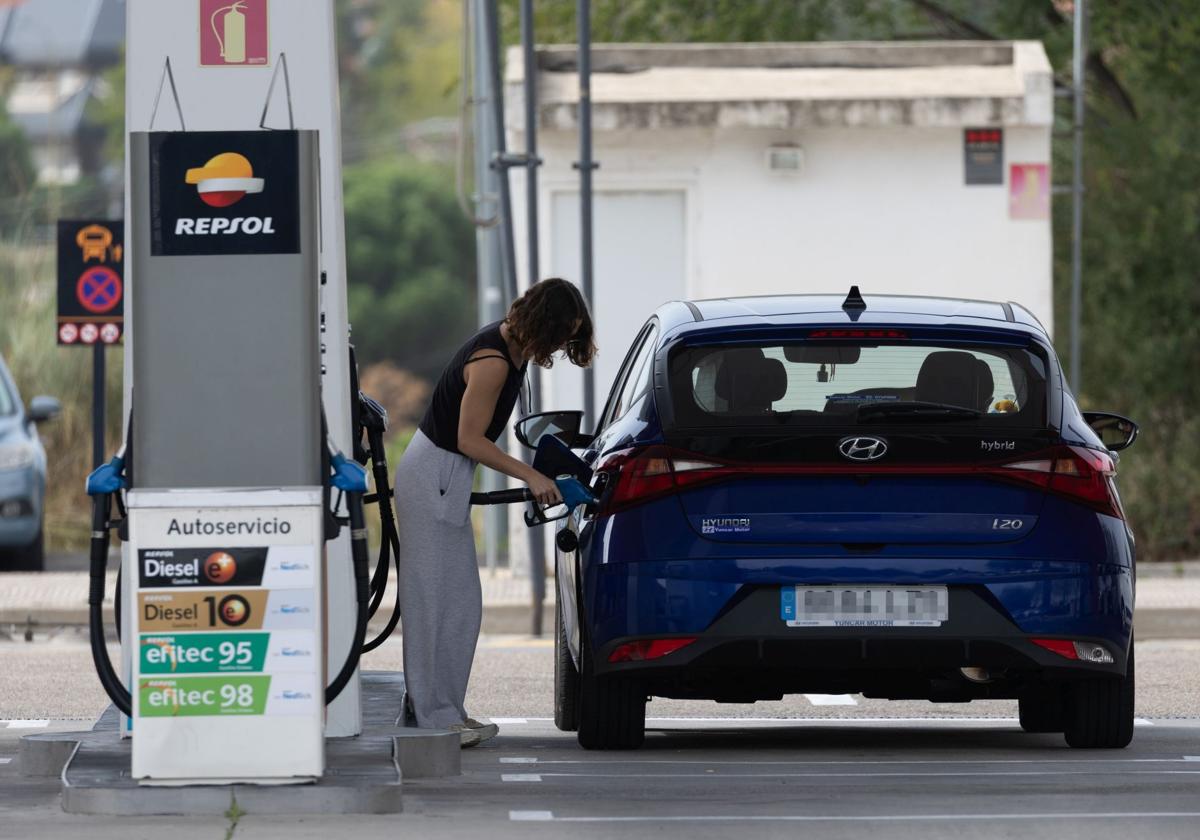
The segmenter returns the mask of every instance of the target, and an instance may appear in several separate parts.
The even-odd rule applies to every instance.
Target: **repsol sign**
[[[299,166],[298,133],[289,131],[251,132],[167,132],[150,134],[151,256],[282,254],[299,252]]]

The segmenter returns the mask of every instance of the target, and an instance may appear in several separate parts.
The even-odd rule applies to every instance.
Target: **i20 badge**
[[[849,436],[839,440],[838,449],[841,454],[848,459],[856,461],[873,461],[882,457],[888,451],[888,444],[884,439],[873,436]]]

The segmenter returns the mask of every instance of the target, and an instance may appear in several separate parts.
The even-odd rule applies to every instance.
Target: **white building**
[[[868,299],[872,292],[959,296],[1018,301],[1052,324],[1049,170],[1053,103],[1052,67],[1038,42],[940,42],[677,45],[597,45],[592,56],[595,160],[595,311],[600,349],[596,379],[598,407],[636,331],[656,305],[669,299],[846,290],[856,283]],[[575,47],[567,45],[537,49],[541,170],[540,259],[543,275],[580,278],[577,105]],[[524,150],[521,54],[514,48],[507,53],[506,112],[510,149]],[[547,379],[545,405],[566,409],[582,405],[581,376],[568,365],[558,365]],[[519,252],[526,242],[523,173],[513,170],[514,215]],[[968,138],[972,141],[974,166],[966,166]]]

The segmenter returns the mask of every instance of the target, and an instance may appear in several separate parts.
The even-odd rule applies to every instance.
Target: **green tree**
[[[435,379],[454,349],[475,328],[476,302],[473,230],[455,201],[451,174],[442,168],[408,159],[358,164],[344,170],[350,315],[361,363],[392,359],[426,379]]]

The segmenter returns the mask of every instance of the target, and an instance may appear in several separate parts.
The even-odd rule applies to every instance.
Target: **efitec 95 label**
[[[144,675],[155,674],[226,673],[233,672],[256,672],[264,670],[270,634],[263,632],[147,634],[141,636],[139,645],[140,673]]]
[[[253,676],[191,677],[151,677],[140,679],[138,687],[139,713],[141,717],[224,716],[262,715],[266,709],[271,676],[257,675]]]

